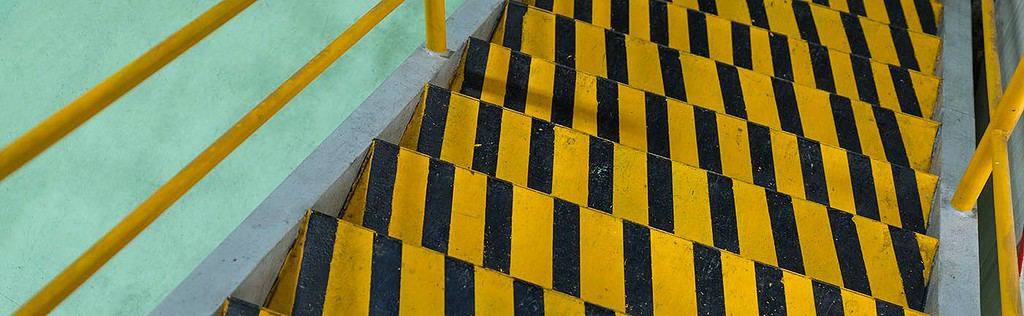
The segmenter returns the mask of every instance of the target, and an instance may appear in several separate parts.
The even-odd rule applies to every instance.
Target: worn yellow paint
[[[617,216],[637,223],[646,224],[648,220],[648,211],[646,207],[639,207],[647,204],[648,196],[647,154],[617,145],[614,151],[613,174],[614,183],[613,194],[613,213]]]
[[[784,286],[784,291],[786,298],[786,308],[787,314],[794,315],[817,315],[815,310],[814,299],[811,281],[800,277],[792,273],[784,271],[782,275],[782,282]]]
[[[500,136],[500,143],[498,147],[498,159],[496,169],[496,174],[498,178],[502,178],[514,183],[526,183],[528,174],[529,160],[528,154],[530,148],[529,137],[531,130],[531,119],[527,116],[511,114],[513,113],[506,111],[502,118]]]
[[[575,56],[576,63],[575,68],[580,71],[587,72],[593,75],[603,77],[607,76],[606,54],[604,38],[605,34],[604,30],[594,27],[588,27],[582,22],[577,21],[575,30],[576,34],[575,43],[575,47],[578,53]],[[528,10],[527,15],[524,19],[531,16],[532,10]]]
[[[691,148],[696,148],[696,128],[694,124],[694,117],[693,108],[675,100],[669,99],[667,102],[667,114],[669,122],[675,122],[674,127],[669,130],[670,153],[673,160],[682,162],[691,166],[699,164],[699,158],[697,152]]]
[[[644,93],[638,90],[625,88],[624,86],[619,86],[618,91],[619,135],[621,144],[635,148],[646,148],[648,143],[646,124],[637,124],[646,121],[646,114]]]
[[[889,230],[883,225],[878,225],[874,222],[857,217],[853,217],[859,238],[868,279],[871,285],[871,292],[874,296],[893,303],[905,305],[906,301],[902,279],[894,276],[900,276],[900,271],[896,262]]]
[[[756,285],[757,284],[754,273],[754,265],[752,261],[743,259],[738,256],[723,251],[721,254],[721,265],[723,277],[723,289],[726,315],[754,315],[758,314],[758,304],[752,304],[758,301]]]
[[[597,78],[592,76],[587,75],[580,73],[576,73],[576,84],[574,96],[573,127],[575,129],[591,135],[597,134],[597,110],[598,106],[596,93],[597,91]]]
[[[459,129],[451,128],[453,129],[445,129],[444,134],[445,141],[442,145],[441,152],[442,159],[452,162],[456,164],[465,165],[472,163],[472,150],[475,144],[475,135]],[[479,107],[473,106],[476,102],[471,99],[458,98],[450,101],[457,102],[475,103],[462,106],[449,107],[446,121],[454,126],[476,126]]]
[[[829,204],[838,209],[855,210],[856,206],[854,200],[853,190],[849,164],[846,152],[828,147],[822,147],[821,150],[823,165],[825,171],[829,200]]]
[[[735,210],[736,214],[739,245],[742,255],[747,258],[772,265],[778,266],[777,258],[771,222],[768,211],[768,204],[764,189],[753,186],[740,185],[734,188],[734,194],[737,198]]]
[[[719,143],[722,161],[723,174],[727,174],[735,178],[747,181],[752,181],[753,177],[752,172],[752,165],[749,158],[745,159],[738,159],[742,157],[751,157],[746,121],[725,116],[721,116],[717,121],[718,125]]]
[[[543,298],[544,300],[544,315],[584,315],[585,309],[583,302],[570,296],[554,291],[545,291]],[[477,311],[482,314],[487,311]]]
[[[814,263],[804,265],[806,275],[813,275],[818,279],[834,284],[844,284],[840,270],[838,258],[832,237],[832,233],[828,216],[823,207],[803,200],[793,200],[793,207],[798,233],[801,239],[801,252],[805,262]]]
[[[895,190],[895,184],[891,170],[882,164],[871,161],[872,170],[874,182],[876,189],[877,198],[879,202],[879,212],[881,221],[897,226],[902,226]]]
[[[654,308],[655,314],[669,314],[692,315],[697,313],[695,274],[692,252],[692,244],[681,239],[670,237],[666,234],[651,234],[652,282]]]
[[[309,211],[300,222],[298,234],[294,243],[288,253],[288,255],[283,262],[274,285],[275,293],[268,298],[266,307],[278,311],[291,311],[294,303],[295,295],[295,289],[298,283],[299,273],[299,268],[301,264],[306,236],[307,225],[309,218]]]
[[[692,57],[688,55],[680,55],[681,64],[684,75],[684,80],[687,102],[719,112],[725,113],[717,70],[714,63],[709,60]],[[651,87],[637,86],[635,87],[646,90]],[[691,77],[698,74],[700,75],[700,79]],[[688,76],[691,80],[686,80]]]
[[[331,270],[323,307],[324,314],[340,314],[344,313],[357,314],[369,314],[369,309],[373,246],[373,233],[367,230],[359,228],[353,225],[338,225],[331,264]]]
[[[552,172],[552,195],[562,197],[569,201],[585,201],[588,197],[588,182],[579,180],[585,178],[589,171],[587,160],[589,156],[589,136],[579,133],[574,133],[567,129],[555,129],[555,147]]]
[[[513,193],[514,199],[512,209],[511,262],[510,266],[511,274],[530,282],[548,288],[552,287],[552,270],[551,265],[546,263],[552,262],[553,228],[553,204],[551,198],[530,191],[521,187],[513,187]]]
[[[841,296],[843,304],[844,315],[869,315],[877,312],[875,301],[868,297],[851,292],[843,292]]]
[[[804,188],[797,139],[795,136],[779,133],[771,133],[772,155],[776,176],[776,187],[779,192],[786,192],[794,197],[800,198],[804,198]]]
[[[405,240],[414,244],[420,244],[422,236],[423,216],[417,212],[425,207],[425,199],[399,199],[392,199],[392,212],[389,231],[394,237]],[[397,172],[395,179],[394,190],[417,196],[425,196],[430,161],[414,157],[412,152],[400,151],[398,161]]]
[[[624,256],[621,242],[613,242],[622,240],[622,222],[608,216],[604,216],[594,212],[584,212],[581,208],[580,217],[580,290],[582,299],[619,310],[625,310],[625,298],[623,261]]]
[[[483,259],[485,211],[485,200],[480,198],[486,195],[486,178],[465,169],[456,168],[453,186],[453,193],[452,214],[449,233],[448,252],[451,256],[456,257],[477,265],[482,265]]]
[[[485,269],[476,269],[475,278],[475,306],[477,311],[484,312],[494,315],[514,315],[514,308],[513,287],[511,279],[497,272]]]
[[[548,63],[531,63],[530,68],[529,86],[538,88],[528,93],[526,97],[525,113],[532,116],[544,118],[551,116],[551,109],[553,90],[554,84],[553,84],[555,65]]]
[[[405,244],[402,248],[402,259],[400,275],[400,294],[399,314],[404,315],[443,315],[445,303],[444,295],[445,273],[445,261],[443,256],[426,249]],[[332,264],[340,261],[332,259]],[[344,260],[339,262],[344,265]]]
[[[708,200],[708,186],[706,174],[698,170],[681,167],[679,172],[673,172],[673,189],[674,214],[678,222],[687,224],[681,225],[676,229],[677,233],[684,238],[703,244],[713,244],[713,236],[710,204]]]

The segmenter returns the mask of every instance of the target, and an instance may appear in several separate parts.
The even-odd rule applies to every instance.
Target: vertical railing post
[[[426,43],[426,48],[431,52],[442,55],[447,54],[446,40],[445,9],[444,0],[425,0]]]
[[[1007,140],[1007,135],[1005,131],[999,129],[991,130],[990,147],[992,151],[992,157],[991,161],[993,172],[994,203],[998,274],[999,280],[1002,315],[1021,315],[1020,280],[1016,265],[1017,261],[1015,225],[1013,213],[1008,161]]]

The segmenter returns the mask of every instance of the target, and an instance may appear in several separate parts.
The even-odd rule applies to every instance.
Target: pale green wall
[[[262,0],[30,164],[0,184],[0,315],[11,312],[101,235],[339,33],[377,1],[339,0]],[[423,39],[421,1],[410,0],[257,133],[65,303],[59,314],[138,315],[149,311],[384,79]],[[214,4],[214,0],[176,1],[153,0],[0,0],[0,143],[4,145]],[[463,1],[448,0],[449,13]]]

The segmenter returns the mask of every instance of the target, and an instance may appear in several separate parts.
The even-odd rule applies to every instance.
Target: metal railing
[[[367,12],[237,122],[173,177],[157,190],[16,311],[14,315],[41,315],[51,311],[137,236],[249,137],[405,0],[382,0]],[[54,114],[0,151],[0,182],[8,176],[108,106],[252,4],[256,0],[223,0],[157,45]],[[447,54],[444,0],[425,0],[426,48],[436,54]]]
[[[1009,171],[1007,145],[1008,137],[1013,131],[1024,109],[1024,62],[1020,62],[1017,67],[997,106],[990,122],[963,176],[951,201],[953,207],[961,211],[971,211],[976,203],[990,175],[992,175],[994,202],[996,243],[998,263],[1001,307],[1004,315],[1021,315],[1021,305],[1017,250]]]

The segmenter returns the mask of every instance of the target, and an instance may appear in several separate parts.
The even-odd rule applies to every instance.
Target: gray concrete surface
[[[929,292],[925,311],[935,315],[980,315],[980,294],[978,250],[978,221],[975,213],[963,213],[952,208],[949,202],[975,147],[975,141],[970,1],[945,1],[941,30],[943,42],[939,72],[943,81],[935,119],[942,123],[934,154],[932,172],[939,177],[928,234],[938,238],[940,242],[929,283]]]
[[[308,157],[227,238],[153,311],[150,315],[212,315],[227,296],[234,296],[250,302],[262,303],[272,286],[279,268],[297,233],[297,225],[306,210],[311,208],[324,213],[335,215],[339,212],[360,167],[371,140],[376,138],[397,141],[409,119],[421,92],[427,82],[447,86],[461,55],[461,50],[468,36],[488,37],[496,22],[503,0],[473,0],[465,2],[448,20],[448,46],[455,52],[447,56],[436,56],[421,49],[416,51],[393,73]]]

